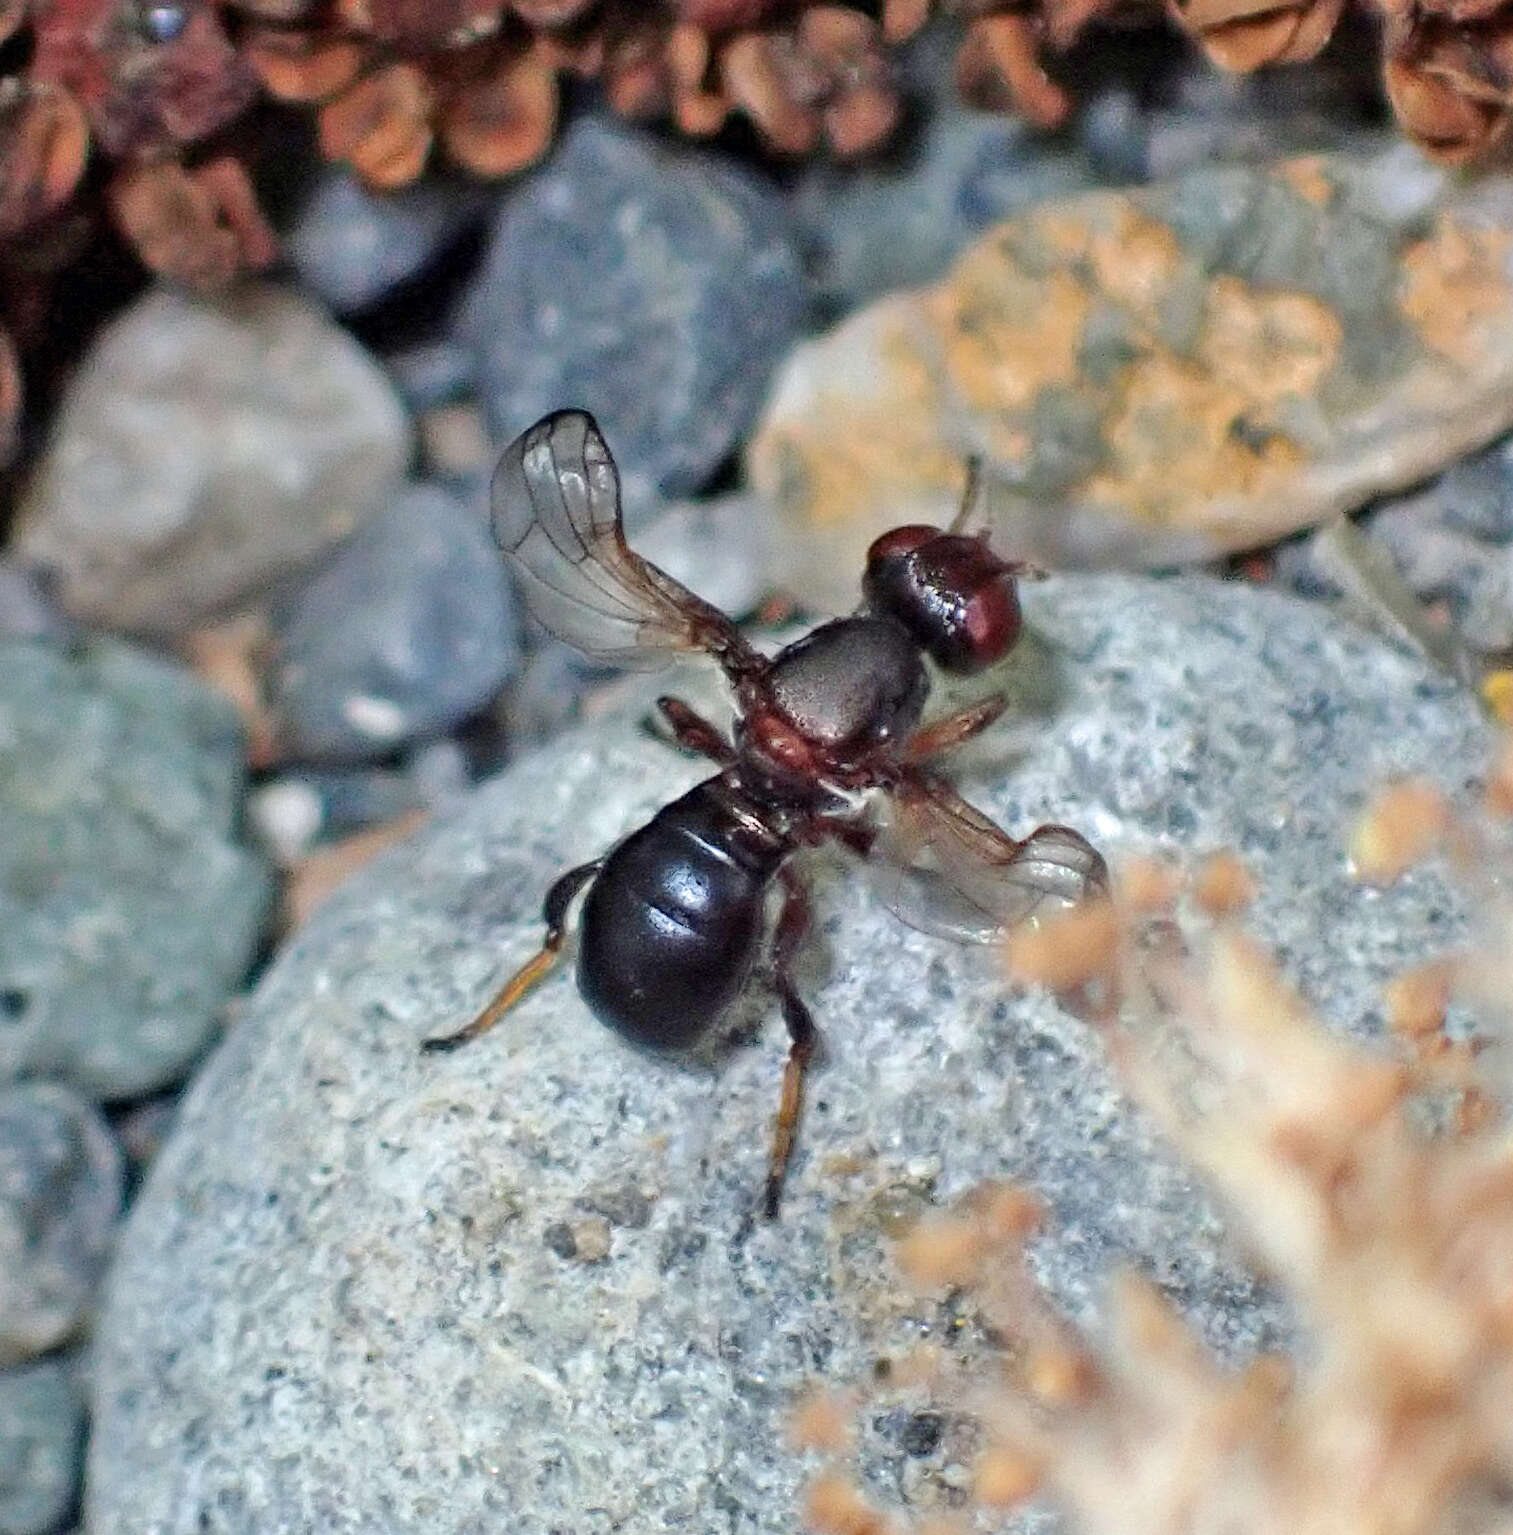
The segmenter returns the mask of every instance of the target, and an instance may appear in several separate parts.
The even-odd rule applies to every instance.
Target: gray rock
[[[419,412],[452,402],[471,391],[475,383],[476,361],[472,348],[452,339],[439,339],[420,343],[384,355],[383,361],[401,394],[413,412]]]
[[[0,639],[38,640],[63,645],[77,637],[75,627],[53,601],[48,582],[35,571],[9,560],[0,560]]]
[[[1096,183],[1088,157],[1063,141],[1050,139],[1008,115],[946,107],[929,117],[916,140],[884,159],[858,166],[816,161],[804,171],[792,194],[792,207],[806,245],[806,269],[818,300],[834,312],[847,309],[891,290],[929,282],[942,275],[960,250],[991,224],[1038,201],[1086,189]]]
[[[706,500],[680,502],[670,507],[635,535],[635,550],[713,604],[738,619],[751,614],[776,584],[773,569],[774,514],[758,495],[736,492]]]
[[[1379,66],[1373,46],[1351,47],[1343,43],[1307,69],[1259,71],[1253,74],[1230,74],[1196,58],[1142,102],[1128,86],[1113,86],[1088,99],[1078,117],[1077,134],[1098,174],[1116,183],[1171,177],[1203,165],[1268,161],[1319,151],[1367,151],[1392,141],[1380,126]]]
[[[100,1112],[58,1083],[34,1082],[0,1089],[0,1368],[31,1359],[75,1335],[88,1315],[124,1197],[121,1153]]]
[[[665,145],[624,127],[585,117],[569,130],[547,164],[502,203],[485,263],[459,318],[459,331],[478,351],[481,396],[493,432],[502,444],[550,410],[572,405],[592,410],[615,447],[631,511],[648,509],[656,496],[698,491],[753,420],[772,370],[795,337],[804,313],[804,288],[781,200],[755,176],[702,152]]]
[[[159,635],[178,634],[300,569],[353,530],[382,499],[405,465],[411,446],[403,410],[381,369],[311,301],[272,284],[249,284],[213,302],[165,286],[150,291],[101,332],[69,388],[56,428],[22,505],[14,548],[30,562],[57,572],[59,598],[68,612],[103,626]]]
[[[1443,605],[1450,631],[1458,641],[1478,652],[1502,652],[1513,646],[1513,440],[1507,440],[1462,460],[1426,485],[1405,496],[1387,497],[1365,511],[1356,523],[1373,543],[1387,552],[1411,593],[1425,605]],[[1316,534],[1280,549],[1277,562],[1279,582],[1302,595],[1334,601],[1343,595],[1320,536]]]
[[[443,730],[487,702],[512,674],[520,659],[516,612],[500,554],[479,516],[435,485],[411,484],[345,544],[299,594],[281,628],[269,686],[286,744],[295,755],[317,760],[358,761],[386,754],[407,742]]]
[[[400,285],[418,278],[463,234],[485,216],[493,195],[478,183],[431,174],[398,191],[381,193],[368,189],[348,171],[334,167],[325,172],[300,207],[285,240],[285,247],[303,283],[340,315],[356,313],[374,305]]]
[[[644,736],[644,684],[617,715],[535,754],[346,887],[284,952],[186,1104],[124,1235],[98,1342],[96,1416],[87,1498],[91,1535],[193,1527],[200,1515],[224,1535],[272,1531],[793,1530],[800,1463],[781,1444],[793,1392],[816,1375],[843,1383],[926,1336],[975,1355],[984,1345],[955,1312],[901,1292],[884,1233],[901,1212],[948,1200],[990,1174],[1026,1179],[1052,1207],[1036,1266],[1063,1306],[1086,1319],[1111,1265],[1131,1259],[1157,1279],[1231,1357],[1276,1340],[1283,1318],[1227,1252],[1218,1215],[1119,1094],[1096,1034],[1040,995],[1012,992],[990,957],[902,928],[859,880],[819,879],[816,938],[798,972],[825,1035],[780,1222],[753,1221],[782,1066],[782,1029],[770,996],[758,990],[739,1008],[713,1065],[643,1059],[591,1019],[566,975],[555,976],[499,1031],[453,1057],[421,1057],[419,1040],[464,1021],[539,941],[538,903],[555,873],[602,850],[707,771]],[[1472,703],[1418,663],[1291,599],[1212,583],[1105,576],[1049,580],[1026,593],[1036,630],[1013,677],[1024,729],[988,735],[959,776],[965,790],[1013,830],[1065,818],[1115,854],[1134,848],[1238,846],[1263,887],[1254,925],[1329,1016],[1351,1026],[1368,1017],[1387,973],[1465,931],[1441,880],[1426,871],[1385,892],[1356,887],[1343,865],[1342,824],[1382,774],[1426,770],[1459,791],[1486,748]],[[906,1451],[894,1436],[860,1470],[899,1485]]]
[[[504,696],[503,715],[510,751],[517,754],[554,737],[581,718],[586,698],[615,675],[559,641],[546,639],[534,647],[521,673]]]
[[[134,1095],[176,1080],[203,1047],[252,958],[271,893],[267,869],[233,837],[243,778],[239,727],[233,708],[184,669],[113,642],[96,641],[70,658],[39,644],[0,641],[0,1082],[25,1073],[63,1075],[88,1096],[109,1099]]]
[[[60,1528],[75,1503],[82,1471],[84,1408],[82,1396],[66,1363],[53,1359],[27,1368],[0,1372],[0,1535],[49,1535]]]

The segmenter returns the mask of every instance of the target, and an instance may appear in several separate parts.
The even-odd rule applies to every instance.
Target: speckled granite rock
[[[240,729],[233,707],[186,670],[122,644],[101,640],[67,656],[39,643],[0,640],[0,1083],[20,1075],[61,1075],[91,1098],[120,1099],[177,1081],[204,1045],[251,962],[271,895],[268,869],[235,835],[244,773]]]
[[[800,1467],[781,1442],[784,1413],[800,1383],[819,1374],[844,1382],[925,1334],[967,1351],[982,1346],[960,1317],[903,1293],[887,1254],[898,1218],[998,1173],[1024,1178],[1053,1208],[1036,1263],[1063,1306],[1086,1315],[1111,1264],[1130,1258],[1156,1277],[1220,1347],[1242,1355],[1286,1324],[1224,1249],[1218,1217],[1115,1090],[1096,1035],[1042,996],[1014,993],[984,956],[901,928],[858,883],[820,882],[817,937],[799,971],[827,1038],[779,1223],[753,1221],[782,1066],[781,1026],[765,993],[741,1009],[718,1069],[643,1060],[592,1021],[565,975],[553,979],[494,1035],[451,1057],[421,1057],[418,1041],[466,1018],[536,943],[539,899],[555,872],[602,850],[702,771],[643,734],[632,707],[531,757],[346,888],[281,957],[199,1083],[128,1224],[101,1331],[87,1509],[91,1535],[198,1527],[224,1535],[272,1532],[713,1530],[791,1535]],[[1355,887],[1343,868],[1341,826],[1373,779],[1411,768],[1461,787],[1485,749],[1473,706],[1438,676],[1303,604],[1246,588],[1105,576],[1052,580],[1026,593],[1030,619],[1050,644],[1027,644],[1016,672],[1024,730],[990,733],[959,774],[965,789],[1015,830],[1052,816],[1075,823],[1108,849],[1240,847],[1264,889],[1254,924],[1328,1016],[1353,1024],[1368,1019],[1387,973],[1462,931],[1454,903],[1431,872],[1384,892]],[[875,1435],[864,1471],[903,1486],[901,1436]],[[916,1504],[940,1498],[953,1468],[915,1469]]]
[[[753,484],[779,512],[784,583],[817,608],[841,602],[869,540],[892,524],[950,519],[971,453],[983,457],[1002,545],[1049,565],[1170,565],[1267,543],[1383,492],[1408,486],[1513,425],[1513,177],[1458,181],[1401,146],[1381,156],[1322,155],[1258,166],[1203,166],[1167,183],[1047,201],[981,235],[935,286],[888,295],[792,353],[779,375],[747,457]]]

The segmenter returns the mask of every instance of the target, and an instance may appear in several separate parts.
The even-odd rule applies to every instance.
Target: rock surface
[[[36,643],[0,641],[0,1082],[23,1075],[62,1075],[89,1097],[113,1100],[176,1081],[203,1047],[251,960],[271,893],[266,867],[234,839],[243,775],[240,729],[233,707],[184,670],[117,643],[101,641],[68,656]]]
[[[0,1373],[0,1535],[48,1535],[61,1528],[77,1497],[84,1426],[84,1408],[81,1394],[65,1362],[50,1360],[36,1365]]]
[[[538,903],[555,873],[599,852],[704,772],[638,728],[644,688],[622,712],[529,758],[336,896],[278,961],[200,1081],[127,1226],[98,1343],[96,1417],[86,1506],[92,1535],[162,1529],[480,1532],[793,1531],[800,1463],[782,1442],[793,1393],[815,1376],[843,1383],[927,1336],[972,1353],[983,1347],[968,1319],[904,1292],[890,1261],[888,1231],[992,1174],[1022,1177],[1052,1208],[1036,1265],[1061,1304],[1085,1318],[1111,1265],[1130,1259],[1152,1274],[1224,1352],[1241,1357],[1286,1324],[1224,1247],[1218,1216],[1118,1093],[1095,1034],[1041,995],[1012,992],[988,957],[902,928],[858,880],[819,880],[816,935],[798,970],[826,1037],[779,1223],[754,1221],[782,1064],[782,1025],[761,989],[739,1008],[714,1066],[644,1060],[591,1019],[566,975],[555,976],[494,1034],[452,1057],[421,1057],[419,1040],[466,1019],[539,941]],[[1459,791],[1487,749],[1473,705],[1434,673],[1303,604],[1241,587],[1090,575],[1047,581],[1026,593],[1033,628],[1012,677],[1022,728],[993,732],[958,763],[962,788],[1015,831],[1053,817],[1076,824],[1108,850],[1239,848],[1263,889],[1253,924],[1328,1017],[1365,1027],[1387,974],[1464,932],[1454,901],[1431,870],[1383,892],[1354,886],[1343,865],[1343,827],[1368,785],[1395,771],[1428,771]],[[902,1487],[907,1436],[879,1433],[864,1440],[862,1473]],[[915,1508],[942,1504],[964,1472],[941,1457],[909,1470]]]
[[[338,314],[354,314],[379,302],[395,288],[422,275],[454,241],[484,217],[492,195],[480,185],[431,174],[402,189],[384,193],[368,190],[350,171],[334,168],[326,170],[300,207],[284,244],[304,286],[320,297]]]
[[[548,162],[501,205],[486,260],[460,316],[459,329],[479,352],[480,391],[492,430],[502,445],[549,411],[571,405],[592,410],[615,449],[632,515],[652,506],[655,496],[697,492],[740,440],[758,410],[772,370],[796,337],[805,302],[799,263],[781,201],[759,178],[700,152],[660,145],[644,134],[586,117],[570,128]]]
[[[373,512],[405,464],[411,443],[402,408],[381,369],[311,301],[271,284],[250,284],[212,303],[164,286],[146,294],[101,332],[68,389],[54,434],[23,501],[14,545],[23,558],[57,573],[59,599],[73,615],[110,628],[162,635],[179,634],[313,560]]]
[[[449,727],[488,701],[502,686],[520,661],[518,618],[501,556],[480,515],[434,485],[410,484],[351,538],[300,592],[278,634],[278,656],[269,685],[286,748],[297,757],[338,762],[362,761],[390,753],[405,743]]]
[[[1403,496],[1384,498],[1357,520],[1369,539],[1390,554],[1393,564],[1414,596],[1429,607],[1440,609],[1445,628],[1474,650],[1483,653],[1513,649],[1513,439],[1459,461],[1431,482]],[[1278,579],[1308,597],[1335,597],[1341,592],[1318,533],[1278,550]]]
[[[876,534],[900,522],[950,519],[971,453],[983,456],[1002,546],[1049,564],[1177,563],[1263,543],[1417,480],[1505,429],[1513,416],[1513,178],[1456,183],[1402,147],[1377,158],[1323,156],[1262,166],[1203,167],[1167,184],[1048,202],[982,236],[937,286],[886,297],[795,352],[780,375],[748,459],[753,483],[780,511],[785,584],[816,607],[833,608],[849,592],[864,549]]]
[[[113,1236],[124,1194],[121,1152],[100,1112],[58,1083],[35,1082],[0,1089],[0,1367],[26,1361],[63,1342],[78,1330],[91,1304]]]
[[[946,105],[931,115],[915,139],[876,163],[859,165],[820,161],[806,166],[790,198],[806,247],[806,272],[819,300],[833,312],[870,300],[890,290],[936,280],[965,245],[985,228],[1041,200],[1086,190],[1095,180],[1086,157],[1008,115]]]

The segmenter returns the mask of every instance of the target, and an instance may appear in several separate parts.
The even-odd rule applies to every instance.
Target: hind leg
[[[763,1211],[768,1220],[776,1218],[802,1106],[804,1078],[818,1042],[818,1032],[809,1009],[798,994],[791,973],[791,963],[808,930],[811,912],[807,887],[798,876],[785,867],[780,876],[784,891],[784,902],[777,922],[772,949],[775,985],[791,1041],[785,1069],[766,1182]]]
[[[420,1048],[427,1053],[449,1052],[487,1032],[553,969],[560,959],[567,932],[566,923],[568,911],[577,895],[602,866],[601,859],[574,868],[559,878],[551,887],[544,902],[543,919],[547,930],[541,949],[515,973],[485,1009],[470,1023],[456,1033],[427,1039]]]

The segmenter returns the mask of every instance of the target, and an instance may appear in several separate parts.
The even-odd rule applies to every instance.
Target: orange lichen
[[[953,387],[967,402],[984,411],[1026,409],[1047,386],[1072,384],[1077,379],[1079,351],[1092,300],[1087,288],[1066,268],[1043,275],[1032,274],[1002,260],[1000,251],[980,246],[967,253],[955,270],[952,282],[926,295],[926,309],[941,332],[945,369]]]
[[[1219,275],[1209,285],[1197,355],[1216,379],[1234,387],[1253,405],[1271,405],[1289,395],[1305,396],[1311,393],[1337,361],[1343,334],[1340,318],[1318,299],[1301,293],[1258,289],[1230,275]]]
[[[1509,277],[1509,254],[1513,247],[1513,233],[1503,229],[1468,227],[1447,214],[1436,219],[1432,234],[1404,252],[1400,309],[1426,346],[1464,367],[1475,367],[1485,343],[1484,322],[1504,316],[1513,297],[1513,284]]]

